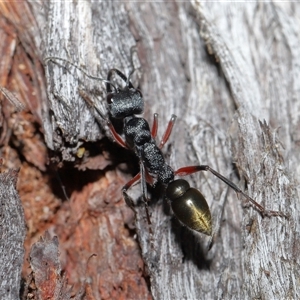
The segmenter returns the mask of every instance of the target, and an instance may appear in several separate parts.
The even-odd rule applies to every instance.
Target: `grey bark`
[[[0,232],[1,239],[0,246],[0,261],[1,265],[0,270],[0,299],[14,300],[19,299],[21,276],[21,272],[24,256],[24,243],[26,231],[25,228],[24,214],[20,199],[16,190],[17,172],[15,171],[11,171],[0,174],[0,217],[1,215]]]
[[[153,236],[150,237],[143,207],[138,209],[136,229],[150,278],[152,295],[156,299],[293,299],[299,298],[299,209],[298,195],[300,122],[299,82],[299,7],[291,3],[201,4],[197,1],[188,2],[137,3],[129,2],[61,2],[53,1],[46,4],[31,2],[43,35],[36,38],[40,43],[41,59],[52,56],[64,58],[86,69],[90,74],[105,77],[110,68],[115,67],[128,74],[130,70],[130,50],[133,45],[137,48],[136,64],[141,66],[139,82],[145,99],[145,118],[152,120],[153,113],[158,112],[160,125],[159,132],[161,136],[172,113],[178,115],[178,121],[171,138],[170,147],[164,147],[173,168],[194,164],[207,164],[231,179],[247,189],[247,193],[268,209],[280,210],[288,214],[289,218],[263,218],[253,209],[242,209],[241,199],[226,186],[210,174],[197,174],[188,180],[203,193],[211,207],[216,233],[220,227],[211,250],[207,252],[208,238],[188,230],[179,224],[162,198],[150,207]],[[64,160],[72,161],[83,141],[97,141],[104,135],[87,105],[77,92],[82,87],[92,95],[98,90],[97,104],[104,110],[105,87],[103,83],[89,79],[82,72],[76,71],[68,64],[60,65],[48,62],[45,66],[48,83],[49,102],[44,104],[44,126],[48,148],[61,152]]]

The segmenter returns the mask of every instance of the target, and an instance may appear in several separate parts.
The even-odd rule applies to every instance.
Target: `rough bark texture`
[[[1,4],[2,13],[14,25],[22,45],[31,59],[27,69],[36,64],[36,77],[30,72],[38,94],[35,107],[24,97],[35,124],[41,124],[53,166],[64,166],[58,171],[60,182],[53,179],[56,172],[46,165],[46,152],[40,141],[40,132],[27,125],[32,136],[37,142],[33,148],[34,154],[43,153],[37,164],[28,148],[17,148],[24,167],[21,171],[19,187],[29,231],[25,245],[27,250],[45,229],[58,237],[62,266],[75,293],[86,284],[85,299],[144,299],[152,297],[156,299],[299,299],[299,211],[298,181],[294,178],[299,178],[300,104],[299,6],[290,3],[202,4],[198,1],[184,2],[137,3],[129,2],[35,2],[18,6]],[[115,67],[128,74],[131,69],[131,47],[136,47],[133,63],[138,70],[133,77],[134,85],[139,84],[145,99],[145,118],[151,121],[155,112],[159,113],[159,136],[161,136],[172,113],[179,117],[168,146],[164,148],[167,160],[174,169],[191,164],[207,164],[246,189],[247,193],[268,209],[282,211],[289,215],[288,219],[277,217],[263,218],[255,209],[242,209],[243,200],[211,174],[197,174],[188,179],[191,185],[200,189],[211,207],[216,235],[212,249],[208,251],[209,238],[190,231],[176,221],[159,191],[152,191],[150,209],[153,235],[150,235],[143,205],[137,208],[136,223],[132,226],[133,214],[122,199],[121,188],[130,177],[129,173],[132,157],[103,137],[108,134],[107,128],[102,128],[104,122],[97,123],[93,111],[79,95],[79,89],[84,89],[103,111],[107,112],[105,105],[105,85],[100,81],[90,79],[67,63],[48,61],[44,64],[47,83],[48,100],[45,94],[45,87],[39,63],[50,57],[60,57],[77,64],[91,74],[105,78],[109,69]],[[14,137],[30,144],[20,130],[13,130]],[[131,193],[140,196],[140,187],[136,186]],[[61,186],[70,200],[65,202]],[[34,200],[39,194],[43,205]]]
[[[0,299],[5,299],[9,300],[18,299],[19,295],[21,276],[21,269],[24,257],[24,248],[23,246],[26,232],[25,229],[24,213],[20,199],[16,190],[17,172],[13,171],[10,171],[5,173],[0,174],[0,204],[1,210],[0,214],[1,218],[0,231],[1,240],[0,245],[0,260],[1,264],[0,273]]]

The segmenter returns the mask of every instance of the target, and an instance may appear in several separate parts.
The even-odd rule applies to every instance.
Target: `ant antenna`
[[[129,86],[130,78],[135,71],[136,70],[132,69],[127,77],[126,84],[126,86]]]
[[[82,72],[83,74],[92,79],[101,81],[105,83],[109,84],[114,88],[115,92],[117,92],[117,88],[108,80],[104,79],[100,77],[94,76],[90,74],[85,70],[74,63],[71,62],[63,58],[52,56],[54,57],[46,57],[44,60],[44,62],[45,64],[50,61],[55,62],[56,60],[65,62],[71,65],[75,68]]]
[[[132,46],[130,49],[130,58],[131,70],[128,76],[127,75],[126,86],[129,86],[130,76],[131,78],[132,74],[139,68],[135,68],[133,61],[133,56],[135,52],[137,55],[137,50],[136,46]]]

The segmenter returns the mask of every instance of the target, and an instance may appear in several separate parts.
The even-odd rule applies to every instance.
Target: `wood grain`
[[[174,169],[187,165],[207,164],[235,182],[252,197],[268,209],[284,211],[290,218],[263,218],[254,208],[243,208],[247,203],[211,174],[197,174],[188,178],[191,185],[201,190],[211,207],[215,231],[213,248],[208,252],[209,238],[190,231],[177,222],[163,196],[156,191],[149,192],[152,235],[147,224],[143,205],[138,206],[134,230],[132,226],[133,215],[122,199],[120,188],[130,177],[122,163],[132,164],[131,158],[104,140],[109,133],[103,121],[97,122],[92,110],[78,93],[79,89],[84,89],[102,111],[107,112],[105,104],[105,85],[100,81],[92,80],[67,63],[44,62],[47,96],[40,97],[41,117],[46,144],[51,151],[51,160],[54,165],[64,165],[63,172],[59,171],[70,201],[66,201],[58,207],[56,217],[49,226],[58,238],[61,247],[63,264],[70,282],[80,286],[80,277],[90,276],[90,286],[95,299],[225,299],[295,299],[299,298],[299,198],[298,194],[300,125],[299,78],[299,8],[294,3],[205,3],[194,0],[190,2],[96,2],[32,2],[27,6],[34,19],[28,38],[36,48],[34,52],[42,63],[48,57],[60,57],[76,64],[91,74],[104,78],[110,68],[117,68],[128,74],[131,68],[131,48],[136,47],[134,62],[137,69],[132,81],[142,89],[145,101],[145,117],[151,124],[154,112],[159,113],[159,137],[163,134],[172,113],[178,116],[170,141],[164,148],[167,160]],[[77,172],[73,166],[88,168],[90,156],[103,171]],[[140,187],[136,186],[130,194],[136,198],[140,196]],[[94,253],[98,255],[93,264],[87,263],[89,256]],[[108,164],[103,163],[109,153]]]

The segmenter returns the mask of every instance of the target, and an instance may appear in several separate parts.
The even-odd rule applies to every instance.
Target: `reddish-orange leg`
[[[128,149],[128,148],[125,141],[123,139],[115,130],[112,124],[103,114],[94,103],[92,99],[89,96],[84,90],[79,90],[79,93],[84,100],[91,106],[92,106],[106,123],[114,139],[120,146],[125,148]]]
[[[175,175],[182,176],[184,176],[192,174],[201,171],[208,171],[210,172],[221,180],[229,186],[239,194],[243,195],[262,215],[263,216],[281,216],[286,217],[286,215],[279,211],[266,210],[263,206],[256,202],[256,201],[246,194],[231,181],[223,176],[219,173],[207,165],[199,165],[197,166],[189,166],[181,168],[176,171],[175,170]]]
[[[155,113],[154,112],[153,123],[151,131],[151,134],[153,138],[154,139],[155,139],[157,135],[158,125],[158,115],[159,114]]]
[[[136,213],[135,209],[134,208],[134,204],[131,198],[131,197],[128,196],[127,191],[128,189],[140,180],[141,176],[140,172],[136,175],[129,181],[123,186],[122,190],[123,196],[127,205]]]
[[[115,130],[111,122],[109,121],[107,121],[107,124],[109,128],[112,135],[117,143],[121,146],[127,149],[128,149],[128,148],[125,141],[123,139]]]
[[[159,148],[162,149],[162,148],[168,140],[170,136],[174,125],[177,117],[175,116],[177,115],[172,115],[170,121],[169,119],[168,125],[163,136],[159,145]],[[159,114],[155,113],[151,132],[152,137],[155,139],[157,135],[158,125],[158,115]]]

